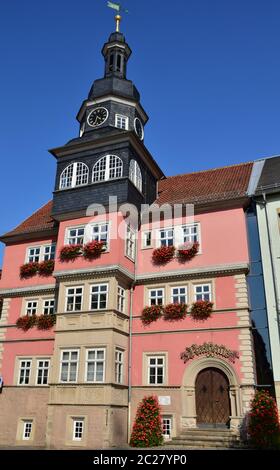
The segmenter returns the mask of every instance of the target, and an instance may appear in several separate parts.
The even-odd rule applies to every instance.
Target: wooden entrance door
[[[227,425],[229,422],[230,410],[229,387],[229,383],[225,374],[218,369],[212,368],[206,368],[199,373],[197,377],[195,386],[196,402],[197,424],[205,424],[214,426],[221,425]]]

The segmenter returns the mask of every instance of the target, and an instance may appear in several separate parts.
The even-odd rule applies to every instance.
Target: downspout
[[[129,443],[130,439],[131,425],[131,407],[132,385],[132,380],[131,376],[132,370],[132,334],[133,312],[133,302],[134,290],[136,282],[136,275],[137,265],[138,253],[137,249],[138,241],[138,237],[135,236],[135,251],[134,274],[134,279],[131,285],[130,292],[130,301],[129,324],[129,341],[128,364],[128,406],[127,429],[127,438]],[[137,236],[138,234],[140,232],[137,232]]]
[[[277,321],[279,340],[280,342],[280,324],[279,319],[280,321],[279,302],[279,294],[276,279],[276,272],[275,265],[272,252],[272,243],[270,230],[269,226],[269,222],[267,210],[267,203],[266,194],[264,191],[262,194],[263,200],[262,202],[256,201],[258,203],[263,205],[265,212],[266,229],[267,233],[268,239],[269,254],[272,272],[273,284],[274,295],[276,306]]]

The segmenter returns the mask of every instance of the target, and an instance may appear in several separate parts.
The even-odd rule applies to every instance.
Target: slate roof
[[[159,204],[192,203],[196,204],[209,203],[217,201],[227,201],[241,198],[246,196],[253,163],[249,162],[236,165],[168,177],[166,179],[159,181],[158,193],[159,195],[155,203]],[[3,238],[28,234],[50,230],[55,228],[56,223],[51,216],[52,206],[52,201],[51,200],[14,229],[1,237]]]
[[[275,156],[277,157],[273,157],[265,159],[264,165],[257,186],[255,194],[259,194],[263,192],[271,192],[280,191],[280,156]]]

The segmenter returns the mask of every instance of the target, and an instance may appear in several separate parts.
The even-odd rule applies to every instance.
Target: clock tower
[[[105,62],[103,78],[95,80],[89,92],[87,99],[83,101],[77,117],[80,126],[79,137],[70,140],[66,145],[50,150],[57,160],[57,170],[53,202],[53,217],[58,220],[62,220],[71,216],[78,217],[84,214],[88,206],[94,203],[101,204],[106,207],[110,196],[117,196],[119,205],[127,202],[135,205],[139,209],[142,204],[151,204],[156,198],[157,181],[164,176],[161,170],[147,149],[144,144],[144,130],[148,117],[140,102],[140,94],[132,81],[127,79],[127,64],[132,51],[119,29],[117,20],[117,31],[112,33],[102,49],[102,53]]]

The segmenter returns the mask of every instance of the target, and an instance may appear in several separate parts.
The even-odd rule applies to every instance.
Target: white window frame
[[[66,313],[77,312],[81,312],[83,309],[83,302],[84,286],[78,285],[80,286],[69,286],[66,288],[65,303],[65,311]],[[73,307],[76,307],[76,298],[77,296],[81,296],[81,309],[72,308],[74,309],[72,310],[68,310],[67,305],[68,307],[68,297],[70,297],[69,292],[70,289],[74,289],[74,293],[70,296],[74,296]],[[77,294],[77,289],[82,289],[81,293]]]
[[[128,116],[122,115],[117,113],[116,115],[115,113],[115,127],[120,129],[123,130],[128,130],[129,119]],[[122,125],[124,122],[124,128]],[[119,124],[121,125],[118,125]]]
[[[23,358],[19,360],[18,377],[18,385],[21,386],[28,386],[30,383],[31,376],[32,370],[32,358]],[[22,369],[24,372],[23,374],[24,382],[27,374],[26,373],[27,369],[29,371],[28,378],[28,382],[26,383],[21,383],[20,381],[21,377],[21,373]],[[27,367],[28,366],[22,366],[23,363],[25,363],[27,362],[31,364]]]
[[[126,305],[126,292],[124,288],[122,286],[118,285],[117,290],[117,310],[122,313],[125,313]]]
[[[185,302],[183,303],[187,304],[188,300],[188,287],[186,286],[172,286],[171,289],[171,303],[175,303],[174,300],[175,297],[179,297],[179,298],[183,296],[184,295],[185,297]],[[185,294],[182,294],[180,293],[180,289],[185,289]],[[179,290],[178,294],[174,294],[174,290],[177,289]]]
[[[136,253],[136,232],[130,225],[126,225],[125,247],[125,256],[134,262],[135,261]]]
[[[164,305],[165,301],[165,288],[163,287],[159,287],[161,288],[149,288],[148,291],[149,306],[156,305]],[[162,299],[162,303],[158,304],[159,303],[153,304],[151,303],[152,299],[156,299],[154,300],[158,301],[158,299]],[[156,295],[154,296],[151,295],[153,291],[156,292]],[[162,291],[162,295],[157,294],[159,293],[157,292]]]
[[[77,383],[79,370],[79,364],[80,350],[78,349],[61,349],[60,354],[60,362],[59,381],[61,383]],[[66,360],[63,361],[63,353],[70,353],[69,360],[67,361],[68,365],[67,375],[67,379],[66,381],[62,380],[62,366],[65,361],[66,363]],[[76,375],[75,380],[69,380],[70,376],[70,371],[71,363],[75,363],[76,365]],[[77,360],[71,360],[71,355],[73,352],[77,353]]]
[[[38,306],[39,302],[38,299],[29,299],[25,301],[25,315],[31,316],[36,315],[37,315],[38,311]],[[30,313],[28,311],[30,310],[34,310],[34,312]],[[28,306],[28,304],[33,304],[32,306]]]
[[[78,225],[80,226],[67,227],[66,231],[65,232],[65,245],[71,245],[80,244],[84,244],[85,240],[85,234],[86,226],[84,225]],[[83,239],[81,243],[70,243],[69,240],[75,238],[76,240],[82,237]],[[83,229],[84,231],[84,232],[83,236],[77,234],[77,232],[79,229]],[[72,236],[70,236],[70,231],[72,230],[76,230],[76,235]]]
[[[124,350],[119,348],[116,348],[115,351],[115,382],[119,384],[123,384],[124,380]]]
[[[159,229],[158,234],[158,245],[159,247],[164,246],[174,246],[175,244],[175,232],[174,227],[170,227],[172,228],[165,228]],[[165,231],[165,235],[163,238],[161,234],[164,233]],[[173,241],[169,245],[168,241],[171,240]],[[169,235],[168,232],[172,232],[172,237],[170,233]],[[166,243],[162,243],[163,241],[168,242]]]
[[[89,176],[89,167],[83,162],[73,162],[66,166],[62,171],[60,175],[59,184],[59,188],[60,190],[64,190],[76,187],[84,186],[88,184]],[[64,177],[63,174],[70,170],[70,168],[73,168],[72,173],[72,174],[69,178],[70,184],[66,186],[62,186],[62,181]],[[85,182],[80,183],[76,183],[78,179],[80,176],[82,181],[86,175]],[[83,170],[80,175],[78,169],[80,168],[84,169]],[[68,178],[67,176],[67,180],[68,182]]]
[[[55,300],[54,298],[50,298],[48,299],[43,299],[43,315],[48,315],[55,314]],[[53,307],[53,311],[51,314],[51,310]],[[52,305],[50,305],[50,303],[54,304]],[[46,313],[45,310],[48,310]],[[45,305],[48,303],[49,305]]]
[[[152,230],[148,230],[143,232],[142,233],[142,249],[149,249],[153,248],[153,234]],[[149,234],[150,236],[150,245],[147,244],[147,240]]]
[[[190,228],[195,227],[196,229],[196,236],[197,240],[196,240],[199,244],[199,250],[198,252],[200,255],[201,251],[201,230],[200,223],[196,222],[195,223],[189,224],[183,224],[181,227],[181,232],[182,244],[183,244],[189,241],[190,240],[186,240],[186,242],[184,240],[184,229],[186,228]],[[191,234],[190,237],[191,238]]]
[[[36,372],[36,386],[48,386],[50,367],[50,359],[40,358],[37,359]],[[44,378],[44,371],[47,370],[47,382],[45,383],[38,383],[39,375],[39,371],[42,370],[42,376],[40,377]],[[41,362],[45,363],[40,367],[39,363]],[[48,364],[46,367],[46,363],[48,363]]]
[[[91,348],[87,349],[86,353],[86,357],[85,378],[85,382],[88,383],[104,383],[105,381],[106,369],[106,348],[102,347],[94,347],[96,348]],[[88,380],[88,367],[89,363],[94,363],[94,379],[92,380]],[[102,363],[103,365],[103,369],[102,380],[97,380],[97,366],[96,368],[97,363]],[[104,352],[103,353],[103,359],[98,359],[97,356],[97,352],[99,352],[100,351]],[[89,355],[90,351],[95,353],[95,358],[93,359],[89,359]]]
[[[92,183],[97,183],[121,178],[123,175],[123,161],[119,156],[111,154],[109,154],[102,157],[94,164],[92,174]],[[116,176],[110,177],[110,172],[113,168],[114,173],[120,173]],[[111,161],[111,157],[116,160],[115,161],[115,165],[111,167],[110,168]],[[104,162],[105,160],[105,165],[97,170],[94,169],[98,167],[98,164],[100,167],[101,162]],[[104,171],[104,178],[99,177],[101,173],[103,174]],[[120,163],[120,165],[116,165],[116,161]],[[98,175],[97,179],[95,179],[95,175]]]
[[[200,287],[208,287],[209,289],[209,301],[212,301],[212,287],[211,283],[201,283],[199,284],[195,284],[193,285],[194,299],[195,302],[198,301],[197,296],[202,294],[203,298],[198,300],[205,300],[204,297],[205,291],[204,293],[202,288],[202,293],[197,293],[197,288]]]
[[[162,415],[162,426],[164,426],[164,422],[166,421],[170,423],[168,425],[167,423],[167,428],[169,428],[170,433],[168,434],[167,432],[167,434],[163,432],[163,436],[165,440],[171,439],[172,434],[173,422],[173,417],[169,415]]]
[[[148,362],[147,367],[148,371],[148,378],[147,383],[152,386],[163,385],[165,384],[165,379],[166,373],[165,369],[166,365],[166,359],[164,355],[156,354],[152,355],[148,355]],[[153,383],[150,382],[150,371],[151,367],[156,369],[155,378],[155,382]],[[162,376],[162,382],[158,382],[158,368],[162,368],[163,371]],[[156,364],[152,364],[150,363],[151,359],[155,359],[156,360]],[[158,363],[159,358],[163,360],[162,364],[158,364]]]
[[[104,252],[108,252],[110,248],[110,224],[109,220],[104,222],[97,222],[93,224],[90,225],[90,239],[91,241],[95,240],[100,241],[105,241],[103,240],[102,239],[102,234],[106,234],[106,243],[104,243]],[[107,230],[105,232],[101,229],[105,226],[106,226]],[[98,232],[94,233],[94,228],[96,227],[98,228]]]
[[[130,161],[129,168],[129,179],[140,192],[142,195],[143,185],[143,179],[141,169],[138,163],[135,159],[131,159]]]
[[[85,422],[84,418],[79,418],[77,417],[71,419],[73,419],[73,441],[82,441],[84,436],[84,426]],[[76,437],[76,432],[77,432],[82,435],[80,437]],[[77,424],[80,429],[78,431],[77,428]],[[80,426],[81,425],[83,426]]]
[[[96,312],[108,309],[109,291],[109,284],[107,283],[95,283],[97,284],[93,284],[90,286],[90,290],[89,309],[91,311]],[[98,295],[98,307],[97,309],[93,309],[92,306],[92,296],[94,295]],[[100,297],[101,294],[106,294],[106,307],[104,307],[100,308],[100,302],[101,304]],[[103,287],[106,286],[106,292],[105,290],[101,291],[100,287]],[[98,291],[94,293],[93,292],[93,288],[96,288],[97,286],[98,290]]]
[[[35,262],[40,262],[42,261],[53,260],[55,259],[56,247],[56,243],[50,243],[43,245],[31,246],[27,248],[26,253],[26,258],[25,256],[26,263]],[[50,255],[54,254],[52,255],[54,256],[48,256],[46,253],[46,249],[50,247]],[[31,255],[30,252],[32,250],[37,250],[37,254],[35,255],[36,254]],[[33,260],[31,260],[32,256],[34,258],[38,258],[38,260],[37,261]]]
[[[32,433],[33,427],[33,420],[23,420],[23,425],[22,440],[31,440]],[[30,425],[30,430],[28,432],[28,436],[26,436],[27,426],[29,427]]]

